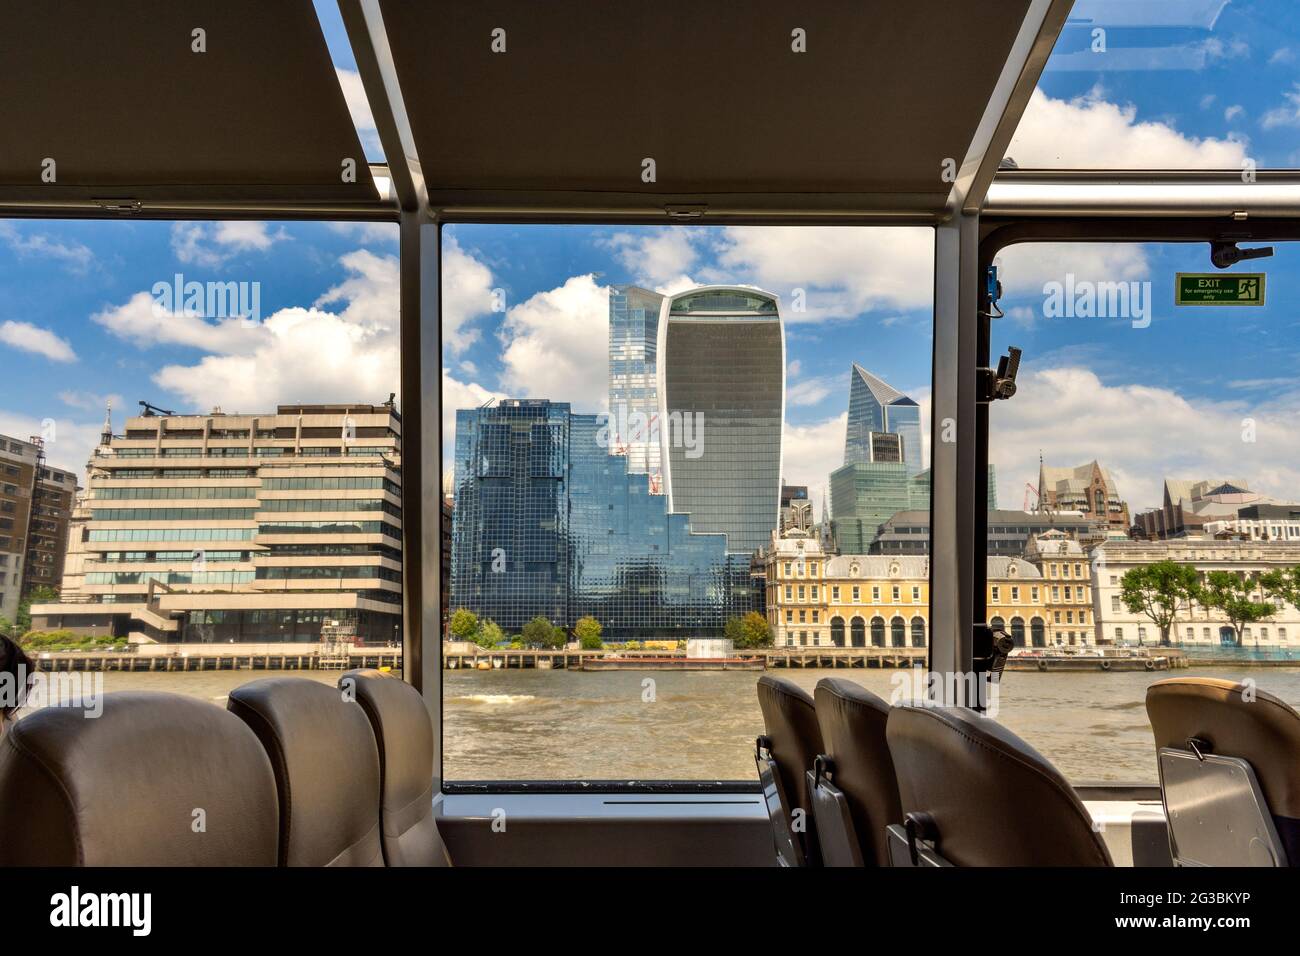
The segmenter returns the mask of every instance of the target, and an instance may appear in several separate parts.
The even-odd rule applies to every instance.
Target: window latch
[[[1017,392],[1016,380],[1022,352],[1021,348],[1010,346],[1007,354],[999,359],[997,369],[984,368],[978,369],[979,383],[978,401],[982,404],[987,404],[997,400],[1011,399]]]

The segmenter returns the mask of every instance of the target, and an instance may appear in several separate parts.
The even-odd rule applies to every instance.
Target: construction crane
[[[1022,510],[1026,512],[1037,512],[1039,500],[1039,490],[1033,485],[1026,481],[1025,486],[1024,501]],[[1033,508],[1030,507],[1032,502]]]

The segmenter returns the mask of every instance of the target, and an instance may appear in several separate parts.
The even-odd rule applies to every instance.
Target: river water
[[[763,729],[751,672],[586,672],[555,670],[444,671],[444,776],[449,781],[526,779],[679,780],[754,780],[753,740]],[[1033,745],[1074,781],[1157,782],[1153,744],[1144,706],[1145,687],[1167,673],[1059,673],[1013,672],[1005,675],[996,718]],[[233,687],[260,677],[295,676],[335,684],[338,672],[210,671],[186,673],[104,673],[104,690],[165,690],[199,697],[221,707]],[[1180,670],[1178,674],[1254,679],[1259,686],[1300,707],[1300,668],[1217,668]],[[892,670],[790,670],[776,671],[810,691],[823,676],[847,677],[889,700],[903,674]]]

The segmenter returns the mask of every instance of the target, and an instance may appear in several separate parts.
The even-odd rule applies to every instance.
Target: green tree
[[[1266,595],[1285,602],[1296,608],[1300,608],[1300,565],[1268,572],[1261,576],[1260,585]]]
[[[584,616],[575,623],[574,634],[578,640],[582,649],[599,650],[603,646],[601,636],[603,629],[599,621],[590,616]]]
[[[14,636],[14,624],[1,614],[0,616],[0,635],[7,636]]]
[[[485,649],[492,649],[505,639],[504,631],[494,621],[485,618],[481,622],[473,638],[474,642]]]
[[[1211,571],[1197,598],[1204,607],[1215,609],[1225,616],[1236,633],[1236,646],[1242,646],[1243,631],[1247,624],[1265,620],[1273,616],[1278,609],[1270,602],[1254,600],[1256,584],[1240,575],[1225,571]]]
[[[450,618],[449,627],[450,633],[459,640],[474,641],[480,625],[478,616],[469,610],[461,608],[455,611]]]
[[[563,629],[556,628],[546,617],[539,615],[527,623],[522,630],[521,637],[526,645],[537,645],[543,647],[558,647],[564,645]]]
[[[724,636],[732,641],[735,648],[744,649],[760,648],[772,646],[772,631],[764,615],[752,610],[743,616],[733,616],[725,623]]]
[[[1121,600],[1130,613],[1145,614],[1160,630],[1160,644],[1167,647],[1170,643],[1169,635],[1179,613],[1188,608],[1199,592],[1199,580],[1196,568],[1169,560],[1164,560],[1129,569],[1121,580]]]

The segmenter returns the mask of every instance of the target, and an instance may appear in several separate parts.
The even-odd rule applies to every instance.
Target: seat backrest
[[[846,799],[863,861],[867,865],[889,866],[889,853],[885,838],[885,827],[902,821],[897,780],[886,736],[886,726],[890,709],[886,701],[850,680],[825,677],[817,684],[814,693],[815,709],[826,754],[833,761],[833,781]]]
[[[1291,866],[1300,865],[1300,713],[1277,697],[1250,684],[1219,679],[1196,677],[1177,677],[1156,682],[1147,689],[1146,705],[1157,748],[1187,749],[1189,737],[1201,741],[1201,748],[1217,756],[1241,758],[1250,765],[1267,805],[1279,838]]]
[[[776,763],[782,792],[793,804],[784,808],[787,825],[795,818],[795,811],[800,809],[803,826],[792,835],[800,841],[805,861],[814,865],[820,858],[812,828],[812,806],[809,795],[807,773],[812,767],[814,759],[824,750],[813,699],[790,680],[763,675],[757,681],[757,693],[772,756]]]
[[[1066,780],[1049,762],[1011,731],[967,708],[904,704],[891,707],[886,734],[900,788],[900,804],[903,814],[927,814],[935,832],[935,848],[948,862],[960,866],[1110,866],[1110,857],[1086,810]]]
[[[274,773],[280,808],[279,863],[284,866],[383,866],[380,836],[380,794],[378,749],[370,724],[361,708],[345,700],[337,688],[306,678],[273,678],[251,681],[230,693],[227,707],[253,730],[269,757]]]
[[[254,734],[239,720],[208,701],[167,693],[125,692],[102,695],[102,711],[52,705],[17,720],[0,739],[0,866],[275,866],[277,861],[278,809],[272,766]]]
[[[356,669],[345,672],[338,681],[345,697],[353,696],[369,720],[377,743],[380,763],[381,806],[381,840],[384,858],[387,866],[428,866],[445,865],[447,860],[436,829],[432,806],[434,792],[433,731],[429,713],[419,692],[400,678],[374,669]]]

